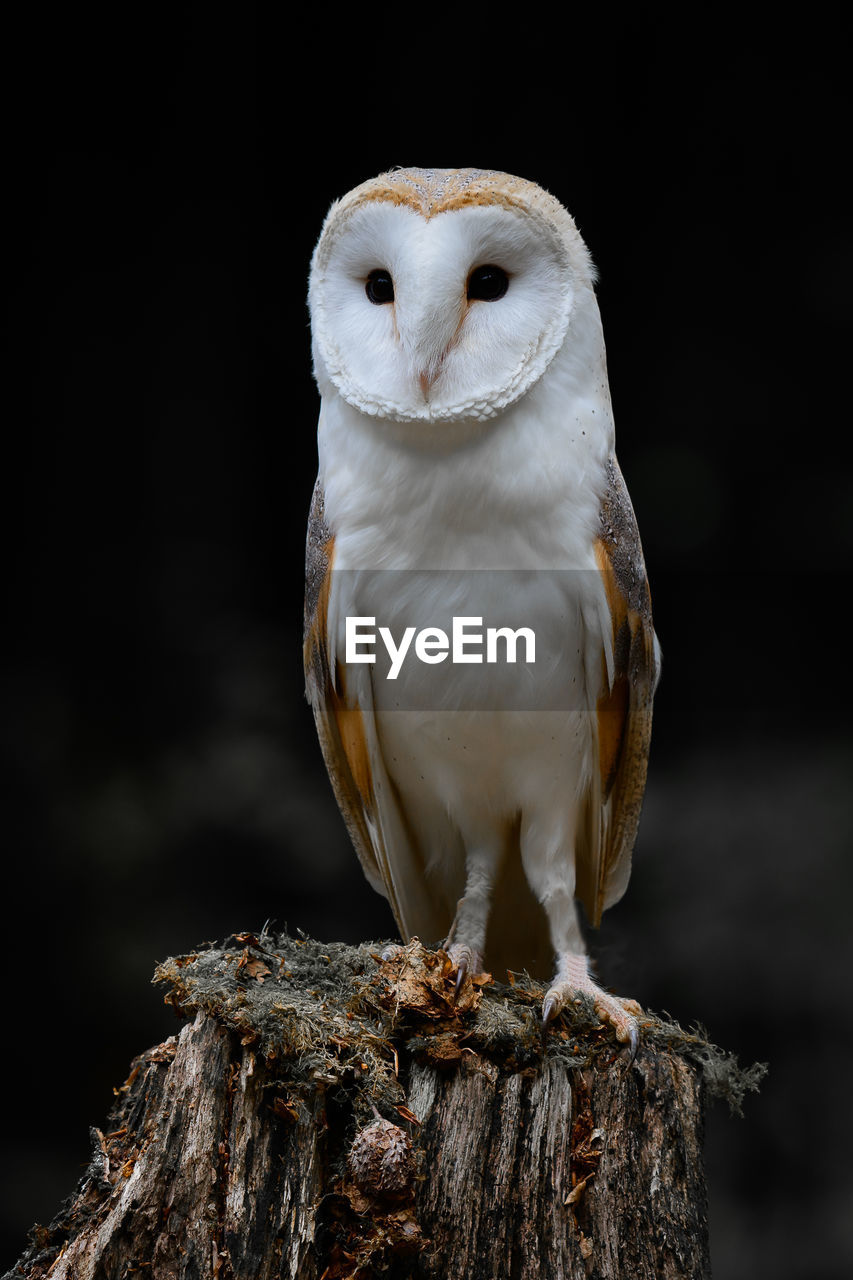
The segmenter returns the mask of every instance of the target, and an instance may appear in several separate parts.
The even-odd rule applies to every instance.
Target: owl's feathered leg
[[[466,973],[476,974],[482,970],[486,933],[494,886],[500,862],[500,850],[486,844],[466,851],[466,881],[464,895],[459,901],[453,923],[444,945],[456,969],[456,993],[461,989]]]
[[[585,995],[591,1000],[598,1016],[613,1027],[617,1040],[629,1046],[631,1059],[635,1055],[640,1038],[636,1014],[640,1008],[632,1001],[624,1001],[605,991],[592,978],[574,898],[575,878],[573,856],[543,854],[542,847],[531,840],[532,827],[522,834],[522,856],[528,881],[542,904],[548,920],[551,939],[557,959],[555,975],[543,1001],[542,1012],[543,1030],[570,1003]]]

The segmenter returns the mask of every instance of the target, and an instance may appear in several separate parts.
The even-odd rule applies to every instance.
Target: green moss
[[[406,1101],[400,1079],[400,1052],[450,1067],[470,1051],[489,1060],[503,1073],[535,1067],[547,1056],[560,1059],[573,1069],[615,1057],[618,1048],[609,1030],[602,1027],[589,1001],[581,1001],[565,1010],[543,1038],[538,1020],[544,989],[525,975],[513,975],[513,985],[493,983],[471,989],[458,1007],[441,994],[442,970],[433,954],[414,944],[413,961],[429,960],[429,967],[417,972],[412,994],[400,996],[393,962],[382,963],[383,942],[349,945],[263,931],[232,936],[220,944],[205,944],[190,955],[165,960],[156,970],[153,982],[167,986],[167,1000],[186,1016],[200,1010],[218,1020],[267,1061],[271,1082],[297,1092],[320,1085],[346,1085],[357,1113],[371,1114],[373,1106],[392,1110]],[[709,1096],[725,1099],[734,1113],[740,1113],[745,1092],[757,1089],[767,1069],[762,1063],[742,1070],[735,1057],[712,1044],[700,1027],[688,1033],[674,1023],[645,1013],[641,1026],[641,1041],[689,1060],[701,1070]]]

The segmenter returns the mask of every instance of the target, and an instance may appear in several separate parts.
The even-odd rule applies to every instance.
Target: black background
[[[326,782],[300,680],[303,533],[315,468],[316,391],[311,378],[305,290],[311,250],[330,201],[393,164],[497,167],[540,181],[571,209],[596,259],[621,461],[642,529],[664,659],[649,786],[631,888],[592,943],[604,982],[688,1023],[699,1021],[743,1062],[768,1060],[771,1074],[740,1120],[712,1108],[707,1138],[715,1276],[817,1280],[849,1274],[853,1256],[849,1210],[851,901],[848,722],[851,483],[843,449],[851,238],[842,186],[848,111],[845,30],[829,24],[754,30],[698,10],[683,27],[662,18],[588,20],[531,9],[524,32],[489,9],[477,20],[377,7],[345,22],[331,13],[285,20],[260,7],[180,6],[42,14],[8,27],[4,153],[9,367],[4,393],[6,899],[5,904],[3,1258],[10,1265],[34,1219],[48,1221],[88,1158],[87,1125],[101,1123],[133,1055],[177,1028],[149,980],[157,960],[268,919],[330,939],[393,935],[388,908],[363,882]]]

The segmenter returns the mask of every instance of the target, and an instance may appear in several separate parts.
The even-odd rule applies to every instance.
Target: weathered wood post
[[[59,1280],[110,1280],[137,1275],[153,1280],[381,1277],[416,1280],[590,1280],[688,1280],[709,1275],[706,1197],[702,1160],[703,1100],[710,1087],[737,1108],[745,1089],[757,1087],[763,1068],[746,1071],[704,1039],[649,1015],[635,1061],[627,1062],[589,1007],[573,1007],[542,1037],[537,1017],[542,991],[526,977],[502,986],[481,975],[466,983],[456,1001],[448,957],[413,943],[382,961],[379,944],[353,947],[262,933],[244,934],[159,966],[154,979],[188,1020],[177,1035],[137,1057],[104,1129],[93,1129],[92,1160],[81,1182],[49,1227],[33,1229],[29,1248],[7,1277]]]

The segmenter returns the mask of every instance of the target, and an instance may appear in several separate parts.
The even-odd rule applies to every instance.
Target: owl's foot
[[[478,950],[463,943],[454,943],[447,948],[447,953],[456,971],[455,995],[458,996],[464,982],[466,975],[473,976],[482,972],[482,955]]]
[[[589,974],[587,958],[583,955],[562,956],[554,982],[545,995],[542,1011],[542,1026],[543,1032],[567,1005],[583,996],[590,997],[596,1013],[602,1021],[612,1026],[617,1040],[629,1048],[629,1062],[635,1057],[639,1043],[639,1027],[638,1018],[642,1013],[641,1006],[634,1000],[615,996],[605,991],[594,982]]]

